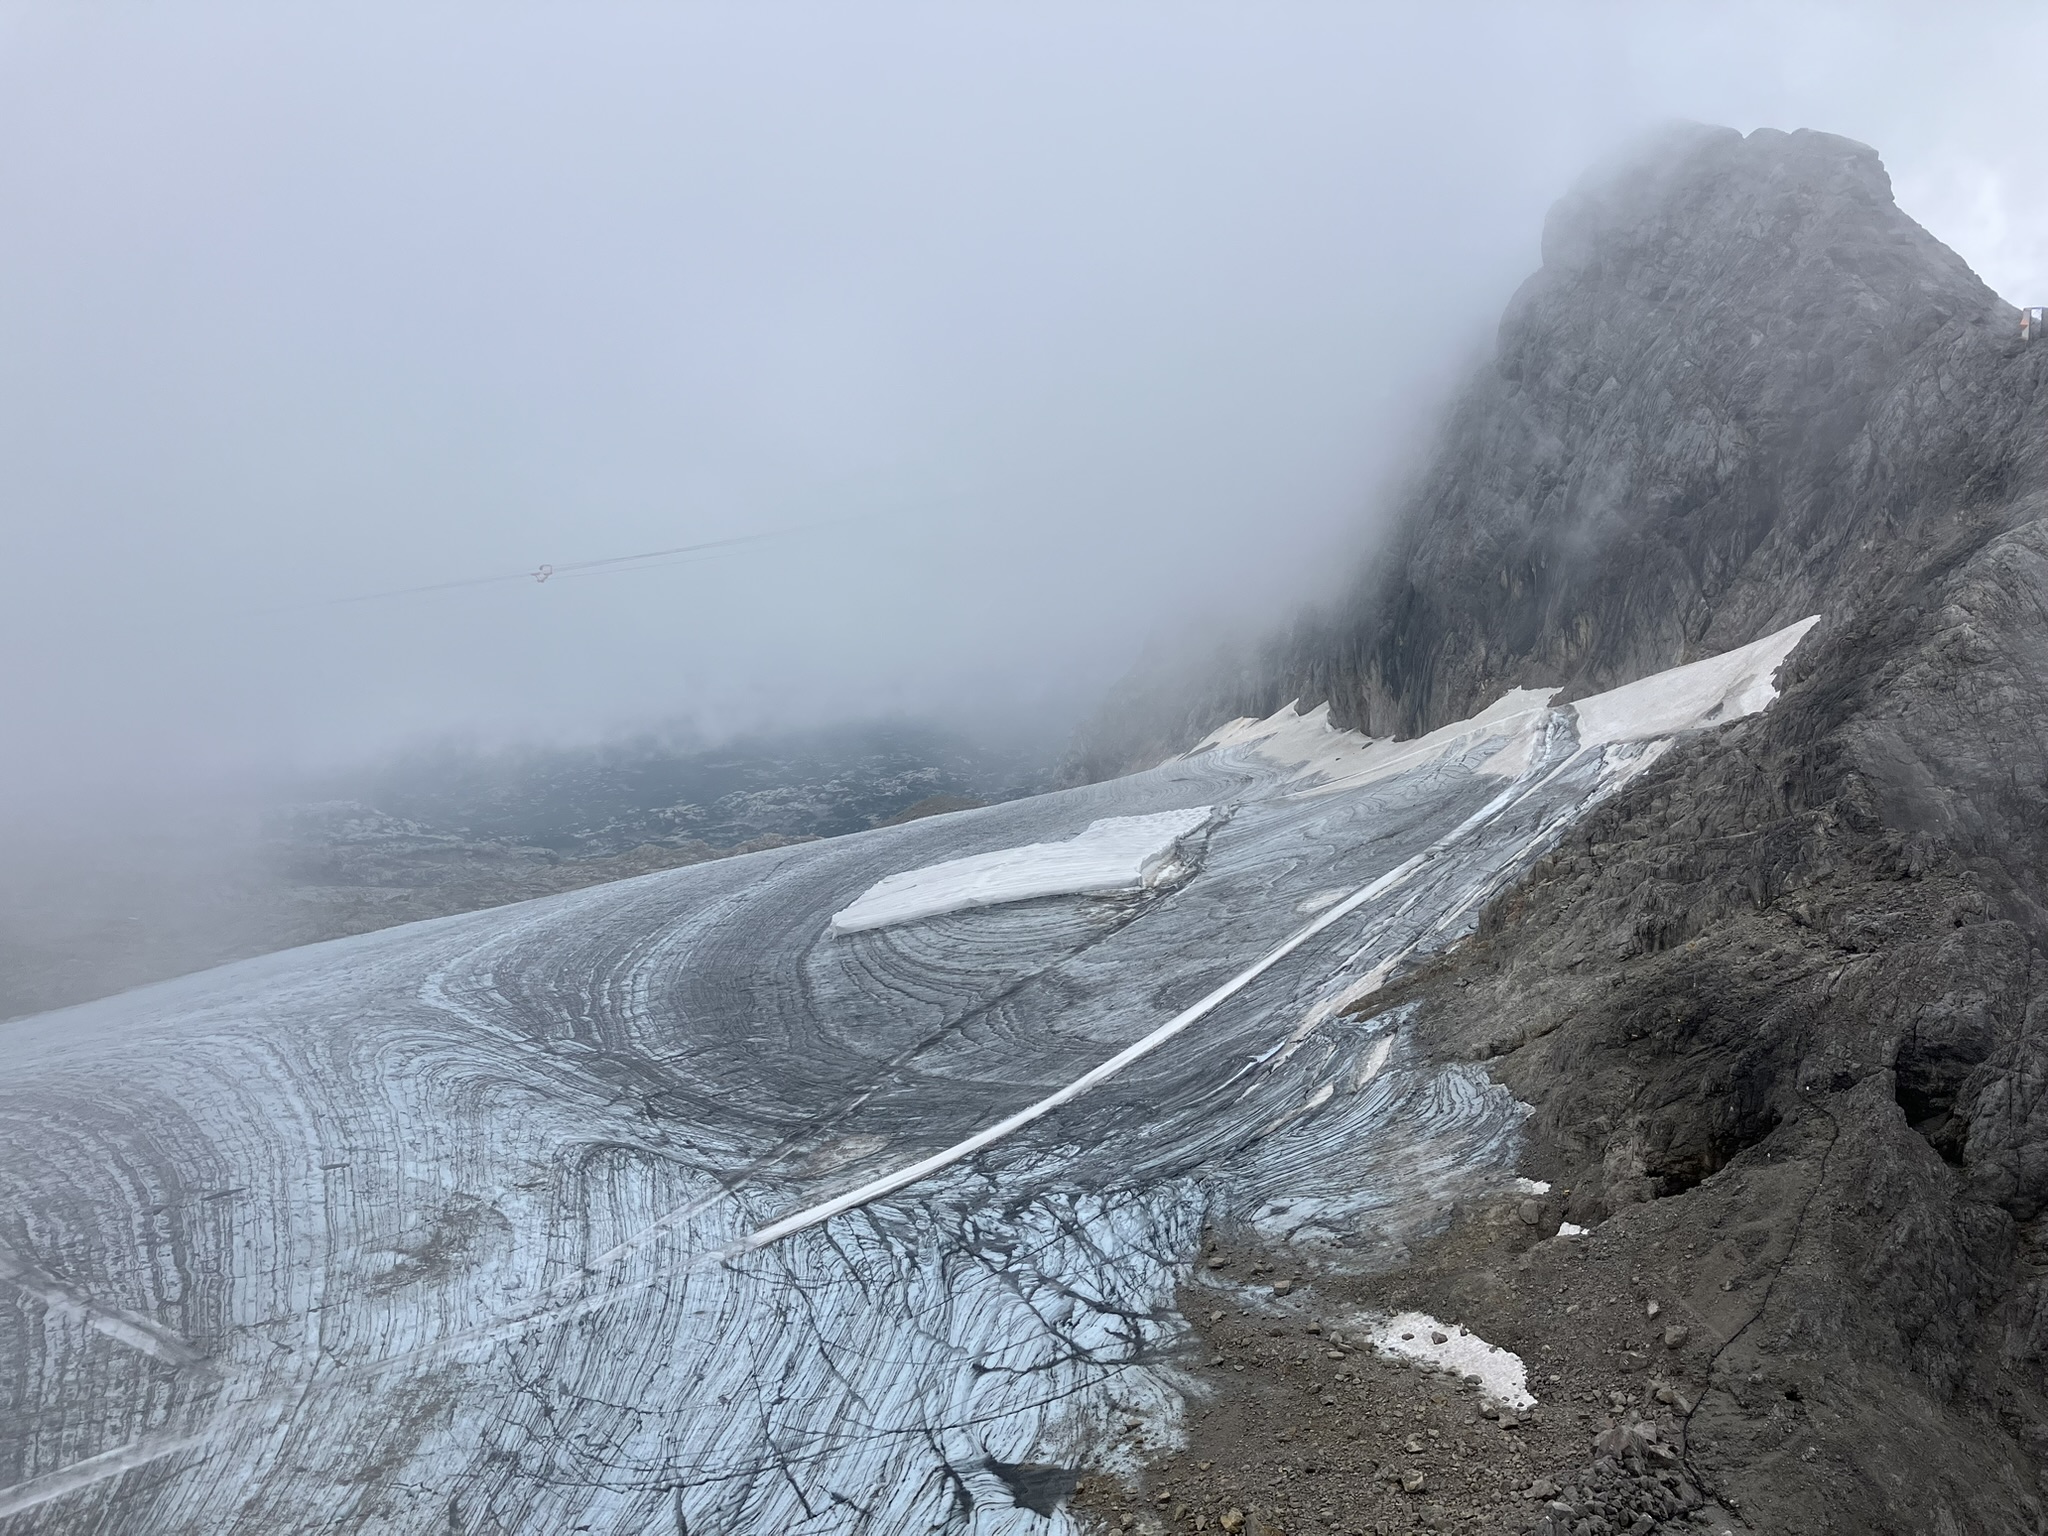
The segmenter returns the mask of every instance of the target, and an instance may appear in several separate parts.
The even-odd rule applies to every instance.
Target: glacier
[[[0,1350],[17,1408],[0,1427],[0,1531],[296,1531],[1067,1532],[1070,1520],[1025,1507],[1012,1480],[1020,1464],[1116,1469],[1115,1429],[1135,1418],[1169,1445],[1195,1392],[1176,1292],[1191,1280],[1205,1224],[1276,1233],[1316,1265],[1392,1266],[1458,1197],[1513,1188],[1520,1107],[1476,1067],[1422,1057],[1399,1007],[1372,1012],[1371,994],[1404,965],[1458,942],[1493,895],[1684,734],[1762,709],[1804,626],[1573,705],[1529,689],[1418,742],[1375,742],[1294,710],[1226,727],[1193,753],[1125,779],[281,953],[8,1025],[0,1097]],[[1047,869],[1090,835],[1117,843],[1086,881]],[[1025,896],[965,901],[991,872]]]

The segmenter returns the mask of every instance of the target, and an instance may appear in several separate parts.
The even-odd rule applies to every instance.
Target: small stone
[[[1498,1425],[1504,1431],[1515,1430],[1519,1428],[1520,1422],[1513,1414],[1505,1410],[1500,1410],[1498,1417]]]
[[[1207,1363],[1212,1367],[1221,1366],[1224,1362],[1224,1357],[1219,1354],[1212,1356]]]
[[[1518,1215],[1523,1224],[1533,1227],[1540,1225],[1542,1220],[1542,1207],[1535,1199],[1524,1199],[1518,1207]]]
[[[1219,1525],[1221,1530],[1234,1536],[1243,1531],[1245,1524],[1245,1516],[1242,1510],[1232,1506],[1219,1518]]]
[[[1664,1330],[1663,1341],[1667,1348],[1678,1349],[1686,1343],[1689,1337],[1689,1329],[1683,1324],[1673,1324]]]
[[[1650,1319],[1656,1318],[1662,1310],[1659,1301],[1651,1299],[1646,1303],[1645,1316]]]
[[[1501,1414],[1497,1405],[1491,1400],[1483,1400],[1480,1406],[1479,1412],[1482,1417],[1489,1420],[1497,1420]]]
[[[1426,1447],[1420,1437],[1410,1437],[1405,1443],[1404,1448],[1408,1454],[1415,1455],[1424,1453]]]
[[[1282,1296],[1290,1294],[1295,1282],[1285,1279],[1275,1281],[1272,1288],[1275,1295]]]
[[[1205,1472],[1210,1470],[1213,1466],[1213,1462],[1209,1460],[1202,1460],[1197,1463],[1198,1469]]]
[[[1227,1260],[1223,1255],[1214,1255],[1208,1261],[1208,1267],[1212,1270],[1219,1270],[1225,1267]]]
[[[1426,1476],[1421,1470],[1411,1469],[1402,1473],[1401,1484],[1404,1491],[1411,1494],[1423,1491],[1426,1485]]]
[[[1135,1524],[1135,1517],[1127,1512],[1120,1516],[1118,1521],[1119,1529],[1130,1530]]]
[[[1219,1309],[1211,1309],[1208,1314],[1208,1319],[1212,1324],[1221,1320],[1225,1315],[1223,1311]]]
[[[1448,1342],[1448,1336],[1441,1332],[1435,1331],[1430,1332],[1430,1340],[1432,1344],[1438,1345],[1442,1345]]]

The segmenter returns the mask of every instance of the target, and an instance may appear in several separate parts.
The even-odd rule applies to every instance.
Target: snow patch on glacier
[[[830,927],[837,934],[859,932],[966,910],[1056,896],[1113,894],[1158,889],[1175,883],[1190,871],[1177,855],[1181,840],[1209,825],[1217,817],[1215,807],[1203,807],[1096,820],[1076,836],[1057,842],[1032,843],[921,867],[885,877],[832,917]]]

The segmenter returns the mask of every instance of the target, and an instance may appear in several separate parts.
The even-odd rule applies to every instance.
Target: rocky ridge
[[[1394,543],[1343,606],[1301,622],[1244,672],[1154,708],[1143,732],[1093,739],[1098,766],[1298,697],[1370,732],[1407,734],[1468,712],[1514,682],[1585,691],[1736,645],[1811,611],[1824,621],[1787,664],[1771,711],[1693,741],[1584,822],[1449,955],[1370,1001],[1373,1009],[1415,1004],[1415,1027],[1441,1056],[1481,1062],[1532,1108],[1523,1172],[1557,1188],[1531,1225],[1509,1210],[1460,1210],[1399,1276],[1347,1276],[1300,1254],[1269,1254],[1334,1307],[1394,1289],[1513,1348],[1584,1356],[1561,1401],[1593,1398],[1543,1479],[1584,1494],[1625,1464],[1628,1426],[1659,1406],[1630,1357],[1657,1357],[1682,1408],[1661,1432],[1688,1483],[1750,1529],[1784,1531],[2042,1531],[2048,1420],[2048,747],[2038,717],[2048,670],[2048,347],[2021,343],[2013,311],[1895,206],[1875,152],[1827,134],[1685,129],[1567,196],[1546,226],[1544,265],[1509,306],[1493,366],[1464,397]],[[1431,1510],[1419,1501],[1350,1529],[1629,1530],[1592,1497]],[[1594,1344],[1576,1307],[1592,1294],[1672,1309],[1689,1339],[1669,1360],[1646,1333]],[[1225,1403],[1282,1390],[1282,1374],[1254,1363],[1208,1377]],[[1280,1442],[1254,1429],[1236,1453],[1250,1466],[1283,1466]],[[1284,1508],[1269,1476],[1262,1519]]]

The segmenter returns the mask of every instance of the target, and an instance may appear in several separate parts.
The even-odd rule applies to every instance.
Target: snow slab
[[[1056,896],[1102,894],[1158,889],[1186,873],[1175,854],[1178,841],[1215,820],[1215,807],[1203,807],[1097,820],[1076,836],[1058,842],[1034,843],[948,861],[886,876],[831,918],[830,931],[841,935],[972,909]]]
[[[1303,714],[1293,701],[1263,721],[1244,716],[1217,729],[1187,753],[1187,757],[1211,749],[1248,748],[1271,764],[1292,770],[1293,781],[1313,780],[1316,790],[1348,789],[1415,768],[1432,760],[1483,751],[1485,756],[1471,765],[1479,771],[1512,780],[1527,767],[1531,747],[1540,735],[1549,704],[1556,691],[1516,688],[1476,715],[1414,739],[1374,738],[1330,724],[1327,702]]]
[[[1665,671],[1576,702],[1579,744],[1587,747],[1665,737],[1734,720],[1763,710],[1778,696],[1774,676],[1791,651],[1819,620],[1816,614],[1737,650]]]
[[[1529,768],[1533,746],[1543,738],[1556,690],[1515,688],[1476,715],[1411,740],[1375,738],[1331,725],[1327,702],[1303,714],[1295,700],[1264,720],[1242,717],[1219,727],[1185,755],[1220,749],[1246,749],[1319,792],[1351,788],[1440,759],[1461,756],[1474,771],[1512,780]],[[1758,713],[1776,698],[1775,674],[1789,654],[1819,620],[1817,614],[1728,653],[1670,669],[1576,702],[1579,746],[1587,748],[1662,739]]]
[[[1477,1377],[1482,1394],[1496,1402],[1519,1411],[1535,1406],[1536,1398],[1528,1391],[1525,1365],[1520,1356],[1487,1341],[1459,1325],[1443,1323],[1425,1313],[1410,1311],[1371,1323],[1371,1344],[1377,1352],[1428,1363],[1462,1377]],[[1443,1336],[1445,1343],[1434,1343],[1435,1335]]]

